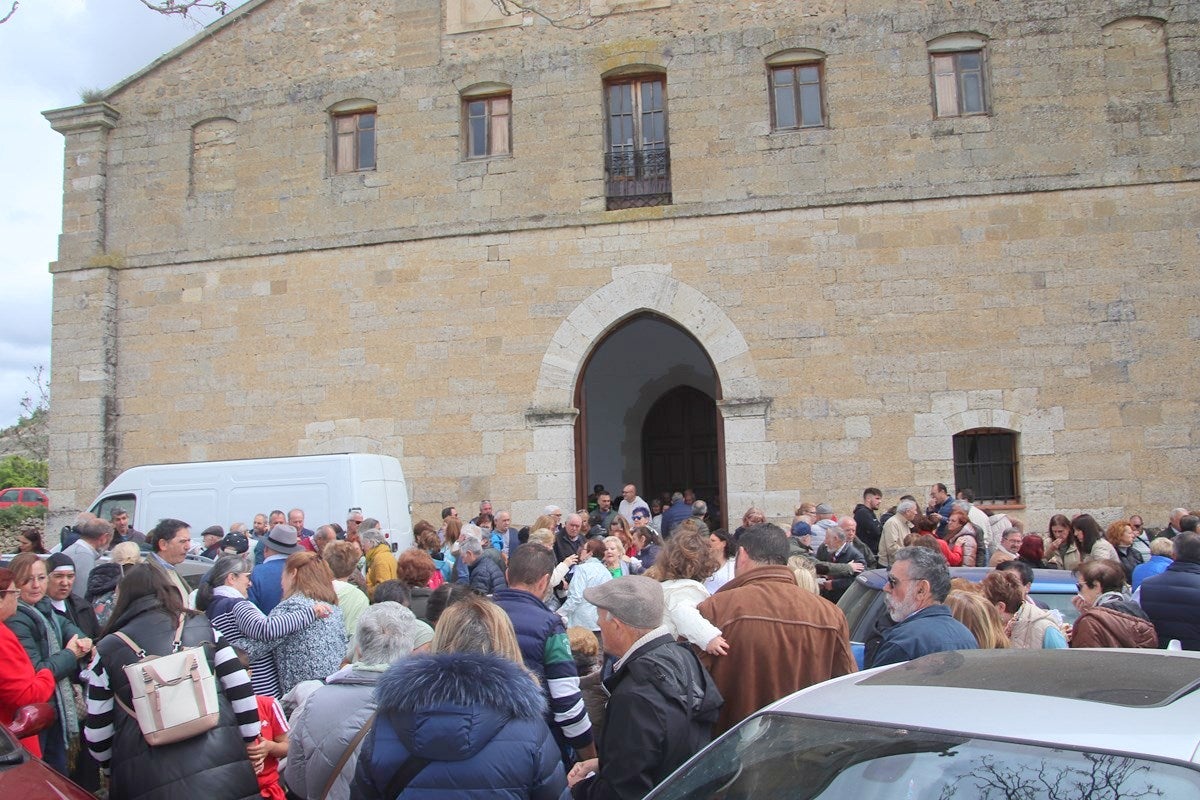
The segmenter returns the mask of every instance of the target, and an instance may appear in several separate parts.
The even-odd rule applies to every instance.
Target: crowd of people
[[[886,614],[865,641],[865,667],[899,663],[934,652],[975,648],[1200,647],[1200,519],[1181,507],[1153,534],[1136,515],[1101,525],[1091,514],[1053,515],[1044,534],[976,505],[970,492],[933,485],[926,504],[907,494],[881,515],[883,492],[869,487],[851,513],[840,515],[827,503],[802,503],[785,526],[750,507],[732,532],[711,523],[706,503],[682,492],[646,503],[630,483],[618,503],[599,485],[585,509],[570,513],[549,505],[533,524],[520,527],[486,500],[469,522],[447,506],[438,526],[422,520],[413,525],[413,546],[395,553],[379,522],[354,509],[346,521],[307,529],[303,509],[259,514],[251,524],[204,530],[197,546],[185,521],[164,518],[147,535],[132,530],[122,509],[108,521],[81,514],[58,553],[46,556],[37,530],[21,531],[21,552],[0,570],[0,722],[29,702],[51,702],[57,713],[53,726],[22,743],[61,773],[110,798],[379,798],[445,796],[640,798],[715,736],[792,691],[857,670],[846,617],[836,603],[864,570],[883,567]],[[127,667],[189,646],[201,649],[215,678],[220,710],[212,727],[179,743],[150,745],[138,723]],[[1037,569],[1070,569],[1078,582],[1072,622],[1029,593]],[[212,561],[195,590],[177,570],[191,552]],[[968,578],[950,572],[957,566],[987,567]]]

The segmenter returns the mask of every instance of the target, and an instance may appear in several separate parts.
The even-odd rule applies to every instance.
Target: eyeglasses
[[[48,575],[30,575],[24,582],[24,584],[38,583],[42,583],[48,580]]]
[[[17,589],[10,589],[6,590],[0,590],[0,595],[6,596],[11,595],[19,594],[21,590]]]
[[[635,514],[632,518],[635,521],[648,519],[645,515]]]
[[[1082,583],[1078,582],[1076,584],[1077,590],[1078,592],[1082,592],[1086,586]]]
[[[892,588],[895,589],[900,583],[917,581],[922,579],[909,578],[901,579],[898,578],[893,575],[889,574],[886,579],[886,583]]]

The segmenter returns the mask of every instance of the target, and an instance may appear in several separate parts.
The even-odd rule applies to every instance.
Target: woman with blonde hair
[[[947,595],[945,603],[950,609],[952,616],[969,629],[974,636],[980,649],[1005,649],[1010,647],[1010,643],[1006,635],[996,607],[989,603],[981,593],[953,590]]]
[[[547,800],[562,796],[567,787],[559,750],[546,724],[547,702],[543,690],[525,667],[509,617],[499,606],[483,597],[470,596],[447,608],[436,625],[431,654],[404,659],[389,668],[377,684],[378,711],[371,729],[362,744],[351,796],[365,800],[392,800],[398,795],[391,786],[417,753],[426,765],[407,775],[407,796],[520,796]]]
[[[636,559],[626,555],[625,548],[622,539],[615,535],[604,537],[605,550],[602,562],[614,578],[641,573],[641,562]],[[618,515],[617,519],[621,519]]]
[[[789,556],[787,565],[792,571],[800,588],[804,589],[818,595],[821,593],[816,573],[816,563],[812,558],[802,555]]]
[[[268,615],[269,620],[294,611],[312,609],[321,604],[332,607],[332,613],[325,617],[318,616],[315,622],[283,638],[273,652],[280,691],[284,695],[303,680],[323,680],[339,669],[347,650],[348,639],[330,568],[315,552],[301,551],[288,556],[282,576],[283,599]]]
[[[713,655],[727,655],[729,645],[720,631],[699,613],[697,606],[711,595],[702,583],[720,566],[708,542],[707,533],[703,534],[695,527],[681,523],[667,541],[654,565],[646,574],[662,583],[664,598],[664,610],[663,623],[673,636],[684,639]]]

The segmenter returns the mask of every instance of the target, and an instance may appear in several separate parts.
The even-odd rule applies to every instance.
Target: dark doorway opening
[[[576,502],[582,508],[594,484],[603,484],[617,500],[624,483],[634,483],[646,501],[661,493],[691,488],[710,506],[710,522],[723,524],[724,482],[722,426],[716,402],[721,398],[714,363],[694,336],[682,326],[652,312],[643,312],[626,319],[598,339],[581,368],[576,387]]]
[[[642,464],[647,498],[688,488],[692,488],[698,498],[705,499],[709,505],[710,521],[722,520],[719,478],[717,410],[714,399],[703,392],[690,386],[679,386],[667,392],[657,400],[647,415],[642,430]]]

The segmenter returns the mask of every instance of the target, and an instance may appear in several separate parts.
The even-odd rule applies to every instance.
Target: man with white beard
[[[906,547],[898,551],[883,588],[889,614],[895,624],[886,631],[867,668],[905,662],[931,653],[954,650],[977,649],[978,643],[969,629],[955,619],[944,601],[950,590],[950,577],[946,561],[939,553],[925,547]]]

